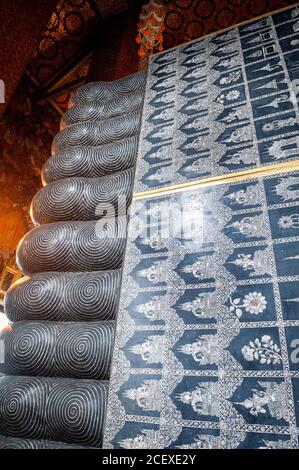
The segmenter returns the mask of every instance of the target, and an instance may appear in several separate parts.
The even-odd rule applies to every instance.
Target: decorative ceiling
[[[89,46],[89,42],[99,20],[98,14],[91,6],[89,0],[60,0],[51,18],[46,31],[43,36],[36,53],[29,63],[26,72],[32,81],[39,87],[44,89],[63,75],[68,64],[84,54],[84,53]]]
[[[59,0],[41,40],[39,47],[27,66],[26,74],[34,86],[36,96],[47,97],[47,102],[51,101],[55,107],[60,113],[64,111],[70,93],[64,93],[61,88],[72,88],[78,86],[87,75],[92,58],[91,53],[97,43],[97,36],[102,23],[108,17],[122,13],[128,9],[128,3],[124,0]],[[67,84],[73,84],[73,87],[68,87]]]

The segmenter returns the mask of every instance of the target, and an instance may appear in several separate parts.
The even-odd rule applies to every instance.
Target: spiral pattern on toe
[[[104,121],[90,121],[74,124],[60,131],[54,138],[52,146],[52,155],[65,148],[75,146],[95,146],[108,144],[114,141],[119,140],[133,136],[138,133],[140,122],[140,112],[135,112],[127,115],[115,117]]]
[[[99,379],[107,379],[109,374],[114,334],[114,322],[75,323],[29,322],[15,323],[11,332],[5,335],[4,339],[5,345],[5,370],[8,375],[17,375],[48,376]]]
[[[103,215],[118,216],[124,216],[131,201],[133,180],[133,169],[129,169],[110,176],[99,178],[70,178],[54,182],[41,189],[35,196],[32,202],[31,209],[32,220],[37,224],[42,224],[66,220],[87,220],[100,219]],[[121,199],[124,203],[120,204]]]
[[[53,361],[55,353],[57,338],[59,334],[59,328],[55,323],[29,322],[18,322],[13,326],[13,330],[4,336],[5,350],[5,371],[7,374],[20,375],[49,376],[53,375]]]
[[[96,101],[78,104],[65,112],[61,121],[60,128],[61,130],[68,126],[79,122],[92,121],[90,120],[97,121],[107,119],[124,114],[128,114],[140,109],[143,98],[143,91],[139,91],[134,93],[110,100],[104,102]]]
[[[70,324],[61,324],[61,329],[57,341],[55,353],[54,368],[54,375],[61,376],[96,379],[108,379],[109,377],[111,359],[114,336],[114,322],[99,322],[97,323],[88,323],[87,325],[80,323],[74,325]]]
[[[44,188],[37,193],[32,202],[31,216],[37,227],[29,232],[19,244],[16,257],[20,269],[26,276],[11,286],[5,297],[5,312],[13,323],[12,330],[4,336],[6,376],[0,376],[0,448],[35,449],[101,447],[108,390],[108,383],[114,338],[114,322],[118,306],[121,274],[120,270],[125,249],[127,217],[126,213],[131,200],[135,160],[137,155],[139,131],[146,73],[142,71],[114,82],[95,82],[79,88],[71,97],[70,108],[61,119],[61,130],[53,140],[52,156],[44,166],[42,173]]]
[[[95,446],[96,447],[102,445],[102,437],[105,405],[106,407],[108,389],[107,382],[103,381],[92,381],[88,380],[77,381],[61,379],[61,382],[55,383],[48,396],[47,407],[47,425],[50,437],[55,440]]]
[[[9,437],[0,435],[0,449],[60,449],[81,449],[86,448],[85,446],[66,444],[62,442],[59,442],[47,440],[28,439],[13,437]]]
[[[47,432],[45,428],[44,419],[46,412],[46,401],[50,388],[50,379],[35,377],[4,376],[0,378],[0,433],[5,435],[22,437],[47,438]]]
[[[7,292],[5,298],[5,311],[8,318],[13,322],[28,320],[67,321],[82,321],[111,320],[115,318],[121,278],[119,269],[114,271],[82,273],[60,273],[54,272],[35,274],[31,277],[25,277],[13,284]]]
[[[80,87],[71,96],[69,103],[69,107],[81,103],[92,101],[98,101],[109,100],[126,95],[130,93],[134,93],[138,90],[144,90],[146,78],[146,71],[144,70],[112,82],[107,82],[101,81],[89,83]]]
[[[91,445],[97,447],[101,445],[103,428],[104,412],[107,400],[108,385],[106,381],[61,379],[60,378],[5,376],[0,379],[0,434],[22,438],[43,439],[53,439],[57,441],[76,443],[83,445]]]
[[[134,136],[120,141],[116,141],[106,145],[94,147],[80,147],[68,148],[63,150],[49,158],[42,170],[42,178],[44,186],[56,180],[77,176],[88,177],[100,177],[131,168],[134,164],[137,155],[138,145],[138,136]]]
[[[21,241],[17,249],[16,259],[20,270],[25,274],[29,274],[46,271],[90,271],[116,269],[121,266],[125,246],[126,226],[127,221],[126,217],[120,217],[114,221],[104,219],[94,222],[60,222],[42,225],[30,231]]]

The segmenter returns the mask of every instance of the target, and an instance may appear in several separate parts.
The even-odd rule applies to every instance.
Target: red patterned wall
[[[0,17],[0,79],[4,80],[5,88],[5,104],[0,104],[0,116],[1,116],[26,66],[34,51],[37,47],[40,39],[55,6],[57,0],[1,0]]]
[[[190,40],[253,18],[283,7],[296,3],[295,1],[285,0],[174,0],[165,2],[167,12],[165,19],[164,46],[165,49],[169,48]]]
[[[139,60],[137,52],[138,48],[135,41],[137,18],[130,14],[126,13],[105,21],[100,32],[94,60],[91,66],[87,81],[102,80],[115,80],[132,73],[138,70],[138,64]]]

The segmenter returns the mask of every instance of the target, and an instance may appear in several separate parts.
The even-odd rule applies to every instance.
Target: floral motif
[[[232,101],[238,99],[240,95],[240,91],[236,89],[235,90],[231,90],[226,93],[222,93],[217,99],[216,101],[217,101],[222,104],[223,104],[225,100]]]
[[[244,306],[246,311],[257,316],[260,312],[261,314],[266,307],[267,303],[264,296],[260,293],[255,292],[245,295],[244,300]]]
[[[240,253],[235,260],[231,261],[231,263],[241,267],[245,271],[250,271],[249,276],[259,275],[258,276],[269,274],[268,275],[272,274],[270,253],[268,249],[263,250],[257,250],[253,255],[251,254]]]
[[[242,309],[251,314],[257,316],[265,310],[267,306],[267,302],[264,296],[260,293],[255,292],[251,292],[244,296],[243,302],[241,305],[241,298],[237,298],[233,300],[230,296],[230,311],[236,314],[237,318],[241,318],[243,311]]]
[[[234,72],[230,72],[227,76],[221,78],[219,83],[222,84],[229,84],[238,80],[241,78],[241,71],[232,71]]]
[[[241,351],[243,356],[246,361],[251,362],[256,360],[262,364],[272,365],[278,364],[282,362],[282,358],[280,352],[280,348],[277,346],[269,335],[263,335],[260,341],[257,337],[254,341],[250,341],[248,345],[244,345]]]
[[[228,92],[226,96],[226,99],[230,101],[239,98],[240,94],[241,93],[237,90],[232,90]]]
[[[285,216],[281,216],[278,221],[278,225],[281,229],[298,228],[299,228],[299,214],[290,214],[292,215]]]

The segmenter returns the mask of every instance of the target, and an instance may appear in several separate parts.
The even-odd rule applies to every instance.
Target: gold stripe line
[[[213,186],[223,184],[251,179],[256,177],[260,177],[298,170],[299,170],[299,159],[287,162],[280,163],[273,165],[267,165],[245,171],[222,175],[194,180],[183,183],[168,186],[151,190],[133,193],[133,200],[139,200],[149,198],[191,190],[193,190],[209,186]]]

